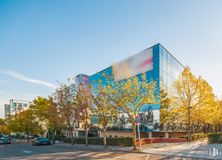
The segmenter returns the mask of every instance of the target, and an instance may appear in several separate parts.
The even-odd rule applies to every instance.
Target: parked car
[[[9,137],[5,137],[3,135],[0,139],[0,144],[11,144],[11,141]]]
[[[33,146],[46,145],[51,145],[52,143],[48,138],[42,137],[37,137],[39,138],[35,138],[33,141]]]

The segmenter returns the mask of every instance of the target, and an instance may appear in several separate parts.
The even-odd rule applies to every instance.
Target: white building
[[[20,100],[12,99],[8,102],[10,103],[8,104],[3,105],[5,106],[5,118],[7,119],[10,115],[14,115],[22,111],[26,110],[30,107],[31,103],[31,102],[23,100]]]

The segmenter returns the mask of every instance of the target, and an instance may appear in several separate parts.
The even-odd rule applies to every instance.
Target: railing
[[[184,123],[173,123],[167,124],[154,123],[150,124],[141,124],[140,126],[140,130],[144,132],[180,132],[187,132],[188,130],[188,124]],[[222,125],[218,125],[204,124],[190,124],[191,132],[205,132],[203,133],[212,132],[222,132]],[[124,127],[120,125],[113,125],[107,128],[109,129],[106,130],[117,130],[128,131],[132,130],[130,125],[125,125],[128,127]]]

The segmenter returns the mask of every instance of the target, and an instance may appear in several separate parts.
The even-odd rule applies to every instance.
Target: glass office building
[[[88,81],[93,87],[100,79],[103,85],[107,85],[107,81],[103,74],[105,74],[109,76],[113,76],[115,81],[123,80],[135,75],[139,76],[145,72],[148,81],[154,80],[156,82],[157,92],[160,92],[161,89],[165,89],[171,94],[173,90],[173,83],[178,77],[184,68],[182,64],[172,55],[160,44],[155,45],[142,51],[137,54],[115,64],[105,69],[90,76]],[[159,123],[160,119],[160,104],[153,105],[149,105],[149,110],[151,111],[152,115],[147,122],[148,123],[144,130],[147,131],[154,131],[154,125]],[[143,108],[147,108],[146,104]],[[93,119],[92,122],[96,122]]]
[[[169,92],[167,93],[173,93],[173,82],[177,79],[184,69],[184,66],[171,54],[162,46],[159,43],[159,77],[160,89],[165,89]]]

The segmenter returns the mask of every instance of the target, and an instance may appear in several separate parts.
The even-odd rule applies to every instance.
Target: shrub
[[[132,138],[127,137],[115,138],[107,137],[107,145],[114,146],[131,146],[133,145],[133,141]],[[103,145],[103,138],[101,137],[88,137],[88,143],[90,144],[99,145]],[[85,144],[85,138],[83,137],[75,137],[74,140],[74,144]],[[71,139],[69,138],[65,138],[64,141],[66,143],[71,143]]]
[[[208,136],[209,143],[221,143],[222,141],[222,133],[209,133]]]
[[[107,144],[111,146],[132,146],[133,144],[133,139],[129,137],[123,137],[117,138],[113,138],[109,137],[111,138],[107,138]]]
[[[190,136],[192,137],[192,141],[201,140],[207,137],[207,134],[203,133],[194,133]]]

